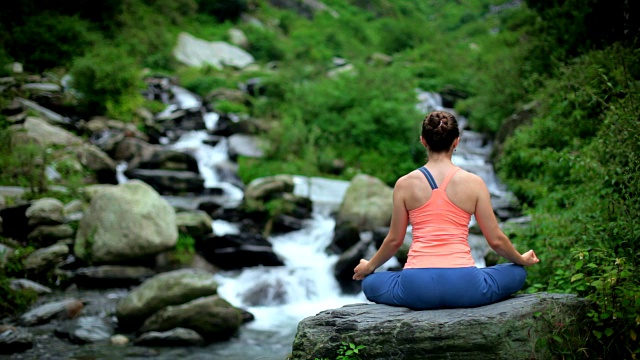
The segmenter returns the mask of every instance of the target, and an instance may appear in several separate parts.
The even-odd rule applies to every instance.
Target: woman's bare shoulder
[[[456,181],[467,185],[474,186],[485,186],[484,180],[478,175],[461,168],[451,181]]]

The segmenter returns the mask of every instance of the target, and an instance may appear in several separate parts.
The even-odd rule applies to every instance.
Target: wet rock
[[[191,236],[195,239],[204,238],[212,233],[212,218],[204,211],[199,210],[197,211],[188,211],[178,212],[176,215],[176,223],[180,232]]]
[[[200,193],[204,190],[204,178],[198,173],[190,171],[156,170],[154,169],[135,169],[125,171],[125,175],[131,179],[138,179],[150,185],[158,192],[162,194]]]
[[[147,319],[140,330],[141,332],[156,331],[166,331],[175,328],[180,327],[194,330],[199,334],[208,342],[226,340],[236,333],[239,328],[242,324],[242,311],[218,296],[214,295],[196,299],[181,305],[169,306],[162,309]]]
[[[356,281],[352,279],[353,275],[353,270],[359,263],[360,259],[364,258],[367,251],[370,246],[371,242],[366,240],[362,240],[350,248],[341,255],[334,267],[334,275],[338,281],[343,293],[350,294],[355,294],[361,291],[361,281]]]
[[[72,298],[48,303],[37,307],[20,316],[19,323],[25,326],[32,326],[48,322],[55,318],[62,319],[68,319],[77,316],[84,306],[83,302]]]
[[[10,282],[10,287],[12,290],[19,291],[28,289],[33,291],[39,294],[47,294],[53,291],[49,288],[33,281],[28,279],[12,279]]]
[[[141,284],[145,280],[155,275],[155,271],[149,268],[140,266],[103,265],[105,266],[100,266],[81,268],[74,271],[72,275],[74,281],[79,287],[86,288],[124,288]]]
[[[150,316],[161,309],[173,305],[179,305],[200,297],[217,294],[217,284],[212,274],[204,271],[191,269],[181,269],[157,275],[145,281],[139,286],[134,289],[123,299],[119,302],[116,308],[116,314],[120,326],[125,329],[136,329]]]
[[[124,335],[120,334],[116,334],[118,335],[113,335],[110,339],[110,343],[113,345],[118,345],[120,346],[128,344],[130,341],[128,337]]]
[[[223,269],[238,269],[262,265],[263,266],[281,266],[285,264],[273,250],[272,244],[260,234],[254,234],[244,233],[242,234],[229,234],[222,236],[211,235],[200,241],[196,241],[196,249],[206,260]]]
[[[56,328],[54,332],[56,336],[66,339],[75,344],[82,344],[104,342],[108,342],[113,334],[114,330],[113,325],[103,318],[94,316],[85,316],[62,323]]]
[[[327,248],[327,252],[331,254],[340,254],[359,242],[360,240],[360,230],[351,222],[342,222],[335,225],[333,238],[331,244]]]
[[[8,354],[24,352],[33,347],[34,340],[33,339],[33,335],[25,329],[1,325],[0,326],[0,354]]]
[[[134,341],[135,344],[141,346],[149,346],[153,347],[162,346],[195,346],[204,344],[204,339],[194,330],[183,328],[176,328],[171,330],[162,332],[152,331],[143,334]]]

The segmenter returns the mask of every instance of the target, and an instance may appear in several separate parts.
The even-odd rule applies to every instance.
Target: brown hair
[[[457,121],[454,115],[444,111],[433,111],[427,115],[423,121],[422,126],[421,134],[431,151],[436,152],[445,152],[449,150],[456,138],[458,138],[460,134]]]

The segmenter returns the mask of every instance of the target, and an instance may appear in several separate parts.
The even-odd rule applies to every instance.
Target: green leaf
[[[578,261],[575,265],[575,269],[581,269],[583,267],[584,263],[581,259],[580,261]]]
[[[614,332],[615,331],[611,328],[607,328],[605,331],[605,335],[608,337],[610,337]]]
[[[584,274],[580,273],[573,275],[571,279],[571,282],[573,282],[577,280],[579,280],[583,278],[584,278]]]

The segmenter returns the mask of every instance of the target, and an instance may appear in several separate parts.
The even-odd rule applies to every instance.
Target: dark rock
[[[82,317],[62,323],[56,328],[54,332],[56,336],[66,339],[75,344],[102,343],[108,342],[114,333],[114,327],[103,318],[95,316],[89,316],[85,317]]]
[[[336,224],[334,230],[334,235],[331,244],[326,248],[327,253],[332,254],[340,254],[342,253],[356,244],[361,240],[360,236],[360,232],[357,226],[352,222],[348,221],[344,221]]]
[[[291,358],[298,360],[333,357],[343,341],[364,345],[363,356],[368,359],[386,360],[397,359],[411,360],[434,359],[547,359],[551,358],[544,348],[536,347],[536,342],[551,332],[550,326],[561,322],[565,326],[579,326],[581,319],[586,315],[587,302],[574,295],[540,293],[517,296],[491,305],[473,308],[416,311],[405,308],[369,303],[348,305],[338,309],[326,310],[300,321],[293,345]]]
[[[334,274],[340,286],[343,293],[350,294],[355,294],[361,291],[361,281],[356,281],[352,279],[354,273],[354,269],[359,263],[360,259],[364,258],[367,251],[370,245],[370,241],[363,240],[350,248],[344,253],[340,257],[336,263],[334,269]]]
[[[78,269],[73,272],[73,280],[79,287],[86,288],[123,288],[138,285],[155,274],[155,271],[147,267],[135,266],[103,265],[105,266],[87,267]]]
[[[196,250],[208,261],[214,265],[226,270],[257,266],[282,266],[284,263],[277,254],[273,252],[271,243],[261,235],[257,234],[227,234],[229,235],[219,236],[211,235],[204,239],[196,242]]]
[[[33,347],[33,335],[29,332],[22,328],[18,328],[2,326],[0,329],[0,354],[9,354],[27,351]]]
[[[144,346],[158,347],[165,346],[189,346],[204,345],[204,339],[194,330],[183,328],[175,328],[171,330],[162,332],[152,331],[143,334],[134,341],[135,345]]]

